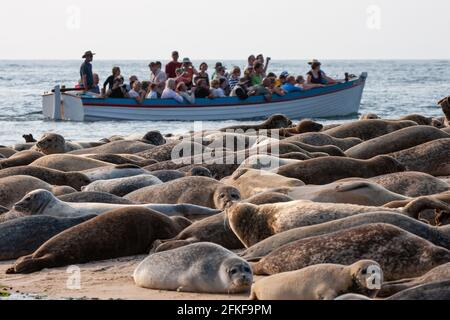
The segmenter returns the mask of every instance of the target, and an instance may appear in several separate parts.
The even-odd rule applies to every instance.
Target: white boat
[[[241,101],[238,97],[229,97],[213,99],[196,99],[195,104],[181,104],[172,99],[160,99],[146,100],[139,104],[133,99],[119,99],[94,97],[79,91],[65,91],[56,86],[52,92],[43,94],[43,114],[45,118],[55,120],[80,121],[131,120],[147,121],[164,120],[194,121],[207,120],[247,120],[267,118],[274,114],[283,114],[290,118],[298,119],[303,118],[320,118],[344,116],[358,113],[364,88],[368,73],[362,73],[360,77],[346,82],[339,83],[335,85],[292,93],[282,96],[273,96],[272,101],[266,101],[263,96],[253,96]]]

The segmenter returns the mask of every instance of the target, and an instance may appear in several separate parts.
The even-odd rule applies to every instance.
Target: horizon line
[[[443,60],[450,61],[450,57],[448,58],[319,58],[322,60],[345,61],[349,61],[353,60],[360,61],[390,61],[394,60],[401,61],[436,61]],[[0,61],[83,61],[83,58],[0,58]],[[143,58],[132,58],[134,59],[126,58],[95,58],[94,61],[150,61],[154,60],[169,61],[171,58],[153,58],[149,59]],[[203,59],[195,58],[191,58],[191,60],[196,61],[208,60],[211,61],[231,60],[238,61],[245,61],[248,59],[242,58],[201,58]],[[311,60],[308,58],[278,58],[276,59],[272,58],[270,62],[279,61],[304,61]]]

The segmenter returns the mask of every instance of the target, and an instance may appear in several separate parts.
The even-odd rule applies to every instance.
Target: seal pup
[[[450,138],[450,135],[437,128],[430,126],[414,126],[401,129],[396,131],[361,143],[349,149],[345,152],[347,156],[357,159],[369,159],[378,155],[387,154],[411,148],[421,144],[440,139]]]
[[[348,158],[336,157],[329,157],[307,160],[300,163],[289,164],[273,170],[274,172],[289,178],[295,178],[300,180],[307,184],[312,184],[321,185],[331,183],[341,179],[352,177],[368,178],[384,174],[405,171],[405,167],[400,162],[389,156],[381,155],[368,160],[360,160]]]
[[[140,175],[129,177],[120,178],[107,180],[99,180],[95,181],[88,185],[82,188],[82,192],[103,192],[112,194],[121,197],[126,195],[136,190],[149,186],[157,185],[163,183],[162,181],[155,177],[146,173],[145,175]]]
[[[218,245],[210,243],[197,243],[169,251],[157,253],[151,255],[138,265],[134,272],[133,278],[137,286],[150,289],[178,291],[185,292],[210,293],[237,293],[249,291],[253,280],[253,277],[250,265],[245,261],[232,252]]]
[[[124,140],[120,141],[115,141],[104,144],[96,147],[77,150],[71,151],[70,154],[76,155],[99,154],[135,154],[149,150],[154,148],[155,146],[147,143],[136,141],[131,141]]]
[[[34,190],[40,189],[44,189],[52,192],[57,195],[62,195],[74,192],[77,190],[67,186],[53,186],[41,180],[31,176],[19,175],[17,176],[13,176],[2,178],[0,178],[0,205],[5,207],[10,208],[18,201],[28,193]]]
[[[23,217],[13,220],[0,223],[0,261],[16,259],[25,255],[31,254],[40,246],[49,239],[63,231],[88,220],[96,216],[94,215],[74,218],[59,218],[47,216],[35,216]]]
[[[42,153],[35,151],[21,151],[5,159],[0,159],[0,169],[1,169],[19,166],[25,166],[30,164],[40,158],[44,156]]]
[[[420,276],[435,267],[450,261],[450,251],[432,244],[428,241],[392,225],[384,224],[369,224],[324,235],[308,238],[290,243],[276,250],[252,265],[255,274],[261,275],[265,274],[270,275],[282,272],[298,270],[314,264],[327,263],[350,265],[361,259],[367,259],[376,261],[380,264],[386,281],[402,279],[406,277]]]
[[[36,166],[44,167],[65,172],[77,171],[81,171],[100,167],[111,166],[111,164],[109,163],[87,158],[80,156],[68,154],[54,154],[50,155],[47,155],[36,160],[31,165]]]
[[[407,149],[393,153],[388,154],[405,166],[408,171],[418,171],[427,173],[434,176],[445,176],[450,175],[450,163],[448,159],[450,159],[450,138],[440,139],[429,142]]]
[[[383,278],[381,268],[377,262],[369,260],[361,260],[349,266],[334,264],[321,264],[310,266],[299,270],[275,274],[258,281],[252,286],[250,300],[332,300],[344,293],[354,293],[363,294],[371,298],[375,297],[381,285]]]
[[[407,289],[396,294],[386,299],[387,300],[416,300],[420,301],[427,300],[450,300],[450,279],[445,281],[438,281],[421,285],[411,288]]]
[[[81,172],[86,175],[91,181],[116,179],[146,174],[149,174],[149,171],[146,170],[135,165],[127,164],[125,165],[121,165],[111,166],[111,165],[103,167],[85,170]]]
[[[59,267],[68,265],[85,263],[93,261],[111,259],[120,257],[137,255],[146,253],[151,247],[154,240],[171,238],[181,231],[186,225],[154,211],[143,208],[122,208],[94,218],[62,232],[47,241],[32,254],[18,259],[12,268],[7,270],[8,274],[32,273],[47,268]]]
[[[330,129],[322,132],[336,138],[341,138],[356,137],[361,139],[365,141],[408,127],[413,126],[417,126],[417,123],[409,120],[401,121],[389,120],[374,119],[370,120],[361,120],[343,124],[335,128]]]
[[[46,215],[58,217],[73,217],[89,215],[93,214],[100,215],[112,210],[123,208],[145,208],[157,211],[168,216],[181,216],[197,218],[201,217],[210,216],[218,213],[221,211],[190,204],[142,204],[126,205],[103,203],[84,203],[64,202],[55,197],[53,194],[45,190],[36,190],[26,195],[22,200],[14,205],[13,210],[17,213],[24,215]]]
[[[63,202],[86,203],[98,203],[121,204],[126,204],[131,205],[136,203],[108,193],[100,192],[77,192],[73,193],[56,197]]]
[[[377,296],[380,297],[388,297],[393,295],[401,291],[421,285],[433,282],[440,281],[445,281],[450,280],[450,263],[447,263],[440,266],[434,268],[425,274],[419,277],[405,279],[383,283],[382,287],[380,291]]]
[[[219,213],[219,214],[203,219],[194,223],[185,229],[173,239],[158,241],[155,242],[155,252],[159,252],[166,251],[191,244],[201,242],[208,242],[217,244],[227,249],[232,250],[242,249],[244,246],[229,227],[226,221],[226,217],[224,213]]]
[[[82,149],[82,147],[78,144],[70,142],[67,142],[63,136],[58,134],[52,133],[46,133],[41,137],[39,141],[37,141],[35,145],[32,149],[41,152],[46,155],[66,153],[75,150]]]
[[[135,191],[125,196],[125,199],[137,202],[148,203],[165,203],[169,204],[188,203],[210,208],[223,209],[230,205],[234,201],[239,201],[241,198],[239,190],[211,178],[203,177],[185,177],[162,184],[143,188]]]
[[[81,190],[81,187],[85,186],[91,183],[90,179],[85,175],[79,172],[64,172],[47,168],[29,165],[27,166],[21,166],[4,169],[0,171],[0,178],[19,175],[23,175],[32,176],[48,183],[52,185],[65,186],[69,186],[79,191]]]

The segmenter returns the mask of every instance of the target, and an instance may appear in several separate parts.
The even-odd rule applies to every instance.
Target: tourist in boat
[[[194,78],[194,83],[196,83],[197,84],[200,79],[201,79],[205,80],[209,88],[210,83],[209,76],[207,72],[208,68],[208,64],[204,62],[202,62],[199,67],[199,71],[197,75]]]
[[[256,58],[256,62],[260,62],[263,66],[263,77],[265,77],[267,73],[268,67],[271,60],[271,58],[270,57],[264,58],[263,54],[258,54]]]
[[[290,74],[286,71],[283,71],[276,80],[275,82],[275,86],[278,87],[280,87],[286,83],[287,78],[289,75]]]
[[[124,98],[127,96],[127,92],[125,87],[124,84],[124,80],[122,76],[117,76],[114,80],[112,88],[107,91],[106,96],[106,97],[111,98]]]
[[[271,79],[266,77],[267,78],[264,78],[261,84],[255,85],[249,88],[248,93],[249,96],[264,96],[267,100],[271,100],[272,96],[272,93],[270,89],[272,83]]]
[[[118,67],[116,66],[112,68],[112,73],[106,80],[103,85],[103,91],[101,92],[106,92],[106,91],[111,89],[113,85],[114,81],[115,78],[121,75],[121,69]]]
[[[241,70],[239,67],[235,66],[234,66],[231,71],[231,73],[229,77],[228,82],[231,92],[238,83],[239,83],[241,75]]]
[[[192,89],[194,76],[198,74],[198,72],[194,67],[191,62],[189,58],[185,58],[183,59],[182,68],[182,74],[177,76],[177,81],[178,83],[182,82],[185,83],[188,89]]]
[[[181,68],[182,64],[179,62],[178,61],[179,57],[179,53],[177,51],[173,51],[172,54],[172,61],[168,63],[165,67],[165,71],[167,78],[176,78],[176,76],[175,72],[177,68]]]
[[[309,84],[314,84],[331,85],[337,83],[337,81],[327,76],[325,72],[321,70],[321,62],[315,59],[307,63],[311,66],[311,70],[307,73],[307,78],[306,82]]]
[[[251,76],[251,85],[254,86],[262,84],[264,72],[264,67],[262,63],[258,61],[257,61],[254,66],[252,75]]]
[[[253,68],[254,64],[256,60],[255,54],[254,56],[253,54],[249,56],[247,62],[248,60],[248,63],[246,69],[249,68]]]
[[[133,75],[129,77],[129,83],[124,85],[126,92],[129,92],[133,87],[134,82],[139,81],[138,77],[135,75]]]
[[[325,87],[325,85],[321,84],[312,84],[306,83],[306,81],[304,77],[300,75],[296,79],[296,86],[302,89],[303,90],[307,90],[320,87]]]
[[[139,81],[135,81],[133,84],[132,88],[128,93],[128,97],[136,100],[137,103],[142,103],[142,102],[145,97],[145,91],[142,90],[142,86],[140,82]]]
[[[207,98],[210,96],[211,92],[208,82],[204,79],[198,79],[197,83],[196,81],[196,86],[193,90],[194,92],[195,98]]]
[[[195,102],[195,94],[193,90],[189,94],[187,87],[185,83],[182,82],[177,85],[176,92],[183,98],[184,102],[186,102],[190,104],[194,104]]]
[[[172,78],[169,78],[166,82],[166,87],[163,92],[161,98],[164,99],[173,99],[180,103],[183,103],[184,101],[183,97],[181,96],[175,91],[176,89],[177,83],[176,85],[176,80]]]
[[[97,73],[93,73],[93,86],[91,90],[88,92],[94,93],[99,95],[100,93],[100,89],[99,85],[100,79],[98,74]]]
[[[147,96],[146,94],[147,99],[157,99],[159,98],[158,93],[157,91],[158,87],[155,83],[150,83],[148,88],[147,91]],[[164,86],[165,88],[165,83]]]
[[[81,84],[84,90],[87,91],[91,91],[93,87],[94,81],[92,67],[93,56],[96,54],[91,51],[86,51],[82,57],[84,60],[80,67],[80,74]]]
[[[215,79],[211,81],[211,93],[210,97],[213,98],[219,98],[226,97],[224,90],[221,88],[221,84],[219,80]]]
[[[218,80],[220,83],[220,87],[224,90],[225,94],[225,95],[229,95],[229,94],[231,91],[228,80],[228,74],[226,73],[226,69],[222,66],[223,67],[219,67],[216,74],[214,79],[212,80]]]
[[[167,77],[164,71],[161,70],[161,68],[160,63],[156,62],[150,62],[149,67],[151,72],[150,77],[150,82],[156,84],[156,91],[159,97],[160,97],[164,89],[166,80],[167,80]]]
[[[302,91],[302,88],[298,86],[296,86],[296,78],[293,76],[288,76],[286,80],[286,83],[281,86],[281,89],[287,93],[298,92]]]

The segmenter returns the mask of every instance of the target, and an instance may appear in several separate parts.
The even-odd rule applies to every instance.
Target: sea
[[[69,60],[53,61],[42,61],[32,60],[26,61],[0,60],[0,145],[9,145],[22,142],[22,135],[31,133],[36,138],[47,132],[61,133],[67,140],[78,141],[93,141],[114,135],[126,135],[158,130],[164,134],[168,133],[177,134],[186,132],[194,129],[194,122],[166,121],[132,121],[78,122],[51,121],[43,119],[41,94],[59,84],[72,88],[79,78],[79,68],[82,61]],[[418,113],[429,116],[442,116],[441,111],[437,104],[438,100],[450,94],[450,60],[328,60],[323,62],[322,68],[330,76],[342,79],[346,72],[358,75],[366,71],[369,75],[361,104],[360,113],[343,118],[315,119],[324,124],[341,123],[358,119],[360,114],[374,113],[384,118],[397,118],[405,114]],[[100,80],[104,81],[110,74],[113,66],[119,66],[126,80],[131,75],[136,75],[141,80],[149,79],[148,61],[93,61],[93,68],[100,76]],[[278,74],[285,70],[294,75],[304,75],[308,70],[307,60],[278,61],[273,59],[268,70]],[[238,121],[208,121],[201,124],[203,129],[213,129],[236,124]],[[221,62],[229,69],[235,65],[245,67],[245,61],[222,60]],[[209,72],[211,76],[216,61],[206,61],[210,67]],[[194,65],[198,66],[202,61],[194,61]],[[258,121],[248,121],[244,123],[255,123]]]

